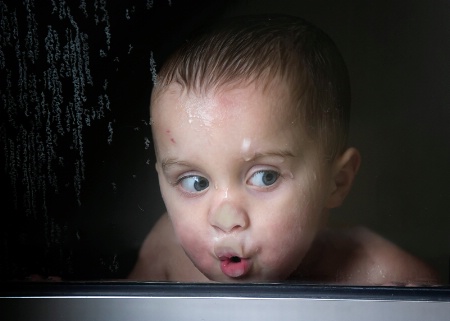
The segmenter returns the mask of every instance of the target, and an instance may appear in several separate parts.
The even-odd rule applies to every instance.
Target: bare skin
[[[343,230],[324,229],[318,235],[310,250],[297,270],[286,280],[305,283],[353,285],[417,286],[435,285],[439,283],[439,278],[435,270],[424,262],[403,250],[399,247],[364,227],[356,227]],[[166,214],[161,217],[144,242],[141,248],[138,261],[128,279],[147,281],[208,282],[212,282],[198,270],[187,256],[182,248],[178,243],[169,216]]]

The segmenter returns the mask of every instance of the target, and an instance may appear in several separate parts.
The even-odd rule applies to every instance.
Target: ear
[[[326,207],[331,208],[339,207],[343,202],[345,198],[349,192],[352,186],[355,177],[359,169],[361,161],[361,157],[359,151],[354,148],[349,148],[343,153],[334,161],[332,169],[332,188],[330,196]]]

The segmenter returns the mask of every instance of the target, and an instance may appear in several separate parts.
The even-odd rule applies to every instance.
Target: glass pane
[[[450,162],[449,91],[450,75],[449,50],[449,7],[445,1],[416,3],[380,1],[375,2],[348,1],[344,4],[334,1],[165,1],[135,0],[124,2],[108,0],[70,2],[59,0],[49,2],[0,0],[2,16],[0,34],[0,80],[1,112],[0,123],[2,208],[0,271],[3,280],[42,280],[52,276],[54,280],[97,280],[126,279],[135,267],[143,241],[166,209],[159,188],[149,110],[150,95],[158,72],[170,53],[184,41],[192,31],[226,17],[244,14],[279,13],[300,16],[322,29],[333,39],[347,64],[352,91],[349,143],[360,151],[362,162],[350,192],[342,205],[331,211],[328,224],[334,231],[362,225],[433,267],[439,275],[441,284],[448,284],[450,244],[449,236],[450,222],[445,205],[449,190],[450,171],[445,168]],[[183,188],[222,190],[225,198],[236,196],[226,183],[206,177],[198,168],[183,180]],[[280,179],[273,167],[256,170],[246,181],[254,189],[262,184],[276,187]],[[336,278],[306,277],[295,281],[310,283],[336,283],[340,272],[336,268]],[[206,280],[202,274],[187,273],[174,278],[182,281]],[[219,251],[231,261],[243,261],[224,247]],[[230,203],[221,210],[228,219],[236,210]],[[252,141],[244,139],[238,143],[245,150],[252,147]],[[146,274],[134,271],[133,278],[147,281]],[[373,276],[376,265],[361,271]],[[244,154],[244,164],[256,156]],[[396,284],[397,280],[386,280],[385,285]],[[270,159],[271,164],[280,158],[276,155]],[[244,132],[246,128],[240,127],[234,133]]]

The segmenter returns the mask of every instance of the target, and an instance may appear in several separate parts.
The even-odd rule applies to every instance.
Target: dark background
[[[450,109],[450,21],[450,4],[447,0],[419,1],[330,1],[182,1],[134,0],[128,1],[0,0],[0,158],[1,174],[0,273],[2,279],[21,279],[31,274],[58,275],[68,279],[105,279],[126,277],[133,265],[141,242],[164,208],[159,195],[149,123],[148,105],[153,76],[169,52],[192,30],[219,17],[247,13],[277,12],[302,16],[327,32],[335,41],[347,62],[352,83],[353,101],[350,143],[361,150],[363,164],[353,190],[343,207],[333,212],[331,224],[341,226],[360,224],[368,226],[437,267],[447,283],[450,252],[450,221],[447,203],[450,193]]]

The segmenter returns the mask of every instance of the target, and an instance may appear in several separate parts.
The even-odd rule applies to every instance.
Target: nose
[[[210,218],[210,224],[215,227],[227,233],[234,231],[238,229],[246,229],[249,223],[248,217],[244,210],[239,208],[227,202],[221,204],[218,208],[211,213]]]

